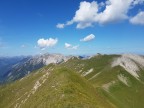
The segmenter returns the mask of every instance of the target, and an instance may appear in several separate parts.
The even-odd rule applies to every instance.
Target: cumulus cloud
[[[67,43],[65,43],[65,48],[69,48],[73,45]]]
[[[74,49],[74,50],[78,49],[79,45],[74,46],[68,43],[65,43],[65,48],[68,49]]]
[[[130,23],[138,25],[144,25],[144,11],[139,12],[136,16],[135,16],[130,19]]]
[[[92,26],[92,24],[94,21],[94,19],[97,14],[98,10],[98,6],[97,2],[94,1],[90,3],[85,1],[83,2],[81,2],[79,8],[76,12],[75,15],[72,20],[73,22],[77,22],[78,24],[77,23],[77,28],[85,28],[91,26]]]
[[[58,39],[54,39],[52,38],[46,39],[42,38],[37,41],[38,47],[41,47],[39,48],[43,49],[47,47],[52,47],[56,45],[58,41]]]
[[[85,42],[93,40],[95,37],[95,35],[93,34],[91,34],[89,35],[79,41],[84,41]]]
[[[118,22],[124,20],[128,18],[127,13],[130,8],[131,2],[133,0],[109,0],[110,3],[106,5],[106,7],[104,11],[100,13],[95,17],[95,21],[96,21],[101,24],[109,23]]]
[[[64,28],[65,24],[58,23],[56,26],[56,27],[61,29]]]
[[[77,24],[76,28],[82,29],[88,27],[94,26],[94,24],[100,24],[102,25],[110,23],[114,23],[119,22],[130,18],[129,17],[127,14],[130,9],[135,6],[135,5],[144,3],[144,0],[106,0],[106,2],[97,3],[96,1],[90,2],[83,1],[81,2],[80,3],[79,9],[75,12],[75,16],[69,21],[64,24],[61,25],[63,29],[66,26],[70,25],[74,23],[78,23]],[[104,7],[104,10],[101,10],[101,7]]]
[[[77,50],[79,46],[80,45],[75,45],[77,46],[73,46],[72,49]]]

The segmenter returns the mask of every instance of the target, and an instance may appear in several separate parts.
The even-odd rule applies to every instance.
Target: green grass
[[[100,55],[90,58],[92,59],[83,60],[76,58],[71,59],[64,63],[56,65],[52,65],[46,66],[38,70],[23,78],[23,80],[18,80],[13,83],[1,86],[0,89],[0,108],[13,108],[18,102],[21,108],[144,108],[144,86],[143,82],[144,76],[143,70],[141,70],[140,75],[140,81],[139,81],[127,72],[121,67],[119,66],[112,68],[111,63],[115,57],[117,57],[120,55]],[[30,92],[37,80],[38,80],[47,72],[49,72],[49,75],[46,81],[39,88],[35,93],[30,95],[30,96],[25,103],[20,104],[22,101],[26,99],[28,95],[25,94]],[[122,73],[128,80],[129,87],[122,83],[117,76]],[[109,87],[109,92],[105,91],[102,87],[103,85],[113,81],[117,83]],[[84,77],[80,76],[83,72],[87,72],[89,69],[93,69],[94,71]],[[98,73],[101,73],[97,76],[92,79],[91,78]],[[18,100],[16,99],[21,98]],[[42,83],[42,81],[39,82]]]
[[[31,95],[25,103],[20,106],[22,108],[37,108],[35,107],[42,108],[105,108],[107,105],[107,108],[112,108],[111,104],[103,99],[97,92],[93,86],[84,78],[83,78],[78,74],[69,69],[61,67],[55,67],[55,69],[51,71],[49,76],[45,83],[34,93],[36,94]],[[0,99],[1,99],[0,103],[0,107],[3,108],[13,108],[17,103],[19,104],[20,103],[28,97],[24,94],[28,92],[33,88],[33,86],[38,79],[47,71],[47,67],[45,67],[37,71],[37,73],[33,73],[22,80],[21,81],[17,81],[9,85],[8,85],[1,87],[0,92]],[[21,98],[18,100],[16,99]]]

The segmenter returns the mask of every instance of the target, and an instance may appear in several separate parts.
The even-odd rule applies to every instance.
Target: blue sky
[[[117,53],[133,53],[144,54],[144,0],[94,0],[84,0],[86,1],[78,0],[16,0],[1,0],[0,3],[0,56],[5,56],[28,55],[32,55],[49,52],[50,53],[60,53],[68,55],[71,54],[79,55],[89,54],[104,53],[108,54]]]

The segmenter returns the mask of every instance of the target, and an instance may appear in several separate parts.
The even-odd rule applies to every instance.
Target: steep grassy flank
[[[39,70],[35,73],[33,73],[21,80],[9,85],[0,88],[0,107],[3,108],[11,108],[15,107],[15,108],[19,107],[24,108],[75,108],[115,108],[109,102],[99,95],[90,83],[84,78],[80,77],[80,75],[67,68],[60,67],[48,66],[50,67],[45,67]],[[38,88],[34,90],[36,84]],[[41,82],[45,81],[44,82],[44,83]]]
[[[129,85],[127,85],[122,82],[121,82],[118,78],[114,80],[117,81],[116,85],[111,86],[109,90],[109,92],[107,92],[107,96],[118,106],[121,108],[143,108],[144,106],[144,94],[143,92],[144,88],[144,84],[140,81],[139,81],[133,77],[133,76],[128,73],[123,69],[120,67],[116,67],[116,70],[118,71],[113,71],[113,73],[117,73],[117,75],[118,75],[122,74],[121,75],[125,76],[126,79],[127,77],[127,84]],[[108,77],[111,75],[107,76]],[[96,82],[95,83],[96,85]]]
[[[77,57],[73,58],[72,58],[67,62],[59,65],[61,66],[69,68],[81,74],[85,73],[86,72],[90,69],[94,69],[92,70],[94,71],[89,74],[85,76],[88,80],[89,79],[91,78],[98,73],[102,71],[104,71],[108,69],[110,69],[111,65],[111,63],[115,57],[119,57],[119,55],[99,55],[95,56],[89,59],[84,60],[76,58]]]
[[[77,59],[79,58],[74,58],[63,64],[64,66],[72,69],[79,73],[81,76],[85,73],[90,69],[92,69],[94,70],[85,76],[83,76],[84,77],[88,80],[99,93],[102,96],[109,100],[119,108],[143,108],[144,106],[144,81],[143,83],[144,76],[144,72],[142,69],[139,73],[140,77],[140,81],[139,81],[121,67],[119,66],[113,68],[112,69],[111,64],[114,59],[115,58],[120,56],[118,55],[99,55],[89,59],[85,60]],[[119,76],[124,76],[122,77],[126,79],[119,79]],[[111,83],[115,83],[113,84],[111,86]],[[125,84],[124,82],[123,80],[125,80]]]

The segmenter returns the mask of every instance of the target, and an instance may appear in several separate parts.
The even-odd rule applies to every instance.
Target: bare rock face
[[[118,66],[118,65],[122,67],[128,72],[136,78],[138,79],[139,78],[139,74],[137,73],[141,70],[140,69],[144,68],[144,58],[142,56],[130,54],[122,54],[124,55],[120,55],[122,56],[117,58],[112,62],[112,67]]]
[[[6,75],[5,76],[6,81],[13,81],[21,78],[25,76],[35,70],[39,69],[44,66],[47,65],[52,64],[50,63],[57,64],[65,62],[71,58],[73,56],[65,56],[61,54],[49,54],[47,53],[45,54],[32,56],[24,58],[24,60],[22,60],[18,62],[17,62],[11,66],[11,67],[6,73],[8,74]]]
[[[58,63],[65,62],[69,59],[71,58],[69,56],[65,56],[60,54],[53,54],[51,55],[44,55],[42,56],[43,62],[46,66],[47,65],[51,63]]]

